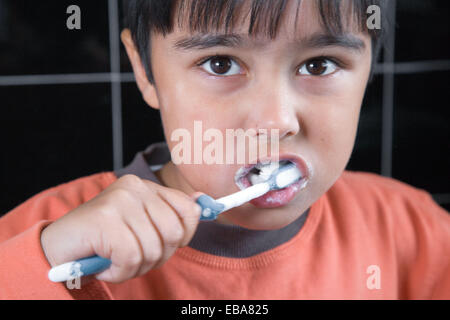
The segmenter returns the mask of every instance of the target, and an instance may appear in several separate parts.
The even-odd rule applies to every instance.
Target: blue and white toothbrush
[[[263,195],[272,190],[278,190],[287,187],[298,180],[303,176],[300,171],[293,163],[289,163],[277,166],[275,170],[269,173],[268,179],[260,183],[255,184],[245,189],[227,196],[220,198],[216,200],[207,195],[201,195],[196,202],[201,206],[202,210],[200,220],[204,221],[211,220],[215,220],[219,214],[230,209],[241,205]],[[63,282],[77,277],[95,274],[107,269],[111,264],[111,260],[95,255],[93,256],[65,263],[52,268],[48,274],[48,278],[54,282]]]

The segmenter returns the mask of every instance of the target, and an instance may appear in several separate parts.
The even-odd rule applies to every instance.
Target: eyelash
[[[338,60],[338,59],[327,56],[319,56],[308,59],[297,67],[296,68],[297,72],[299,70],[309,62],[315,60],[325,60],[329,61],[335,65],[337,69],[341,69],[345,68],[345,64]],[[232,56],[224,55],[213,55],[205,58],[200,61],[201,62],[196,63],[197,67],[201,67],[204,64],[210,60],[214,58],[228,58],[233,61],[239,65],[239,63],[237,63],[237,59]],[[222,77],[229,77],[224,75],[216,74],[212,74],[213,76]],[[311,75],[315,77],[325,76],[327,75],[316,75],[318,76]],[[335,73],[337,71],[335,71],[331,73]]]
[[[196,64],[199,68],[200,67],[204,64],[210,60],[214,58],[228,58],[236,63],[241,67],[239,63],[238,62],[237,63],[238,59],[232,56],[226,55],[211,55],[213,56],[209,56],[203,59],[199,62]],[[212,74],[213,76],[220,77],[228,77],[223,75],[218,74]]]

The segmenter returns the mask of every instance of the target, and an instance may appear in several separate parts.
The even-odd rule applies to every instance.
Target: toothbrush
[[[292,163],[288,163],[280,166],[276,170],[272,172],[267,180],[263,182],[255,184],[245,189],[227,196],[220,198],[216,200],[207,195],[201,195],[196,201],[202,208],[200,220],[202,221],[215,220],[219,214],[233,208],[259,197],[272,190],[277,190],[285,188],[295,182],[303,176],[298,168]],[[107,269],[111,264],[111,260],[95,255],[93,256],[69,262],[53,267],[48,274],[48,278],[54,282],[61,282],[73,279],[77,277],[95,274]]]
[[[202,207],[202,211],[200,220],[215,220],[219,214],[230,209],[241,205],[263,195],[269,191],[282,189],[297,181],[302,175],[299,169],[292,163],[287,163],[287,164],[280,166],[276,170],[272,172],[267,180],[263,182],[255,184],[245,189],[227,196],[215,200],[211,197],[207,195],[202,195],[197,199],[197,203]]]

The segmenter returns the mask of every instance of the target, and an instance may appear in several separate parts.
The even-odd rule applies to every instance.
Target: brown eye
[[[211,58],[210,58],[200,65],[206,70],[206,71],[214,75],[221,75],[226,76],[235,75],[241,73],[241,69],[238,63],[237,63],[232,59],[226,56],[216,56]]]
[[[326,75],[332,73],[337,69],[337,64],[327,59],[321,58],[316,58],[308,61],[300,68],[299,73],[305,75],[317,76],[321,76]]]
[[[224,74],[227,72],[228,72],[232,65],[230,59],[225,57],[215,57],[210,60],[210,63],[212,71],[218,74]]]
[[[319,75],[323,74],[326,70],[327,68],[327,64],[325,60],[321,59],[316,59],[314,60],[310,60],[306,65],[307,70],[310,74],[315,75]]]

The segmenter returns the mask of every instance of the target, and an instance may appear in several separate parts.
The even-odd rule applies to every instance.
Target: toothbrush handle
[[[202,210],[200,220],[216,220],[217,215],[232,208],[239,206],[245,203],[266,193],[270,190],[270,183],[261,183],[252,186],[240,191],[224,197],[220,198],[216,200],[211,197],[207,195],[202,195],[197,199],[197,203],[201,206]]]
[[[218,202],[215,199],[205,194],[199,197],[196,202],[200,205],[202,209],[200,219],[202,221],[215,220],[218,214],[219,214],[224,211],[225,207],[224,205]]]
[[[93,274],[98,273],[102,271],[107,269],[111,264],[111,260],[95,255],[94,256],[88,257],[73,261],[62,264],[54,267],[49,271],[48,276],[49,279],[54,282],[61,282],[73,279],[79,277]]]
[[[225,207],[222,211],[226,211],[230,209],[241,205],[245,203],[263,195],[271,190],[270,183],[260,183],[249,187],[240,191],[224,197],[217,199],[216,202],[224,205]]]

